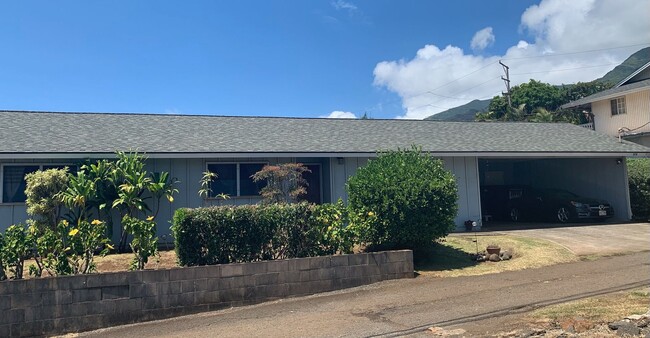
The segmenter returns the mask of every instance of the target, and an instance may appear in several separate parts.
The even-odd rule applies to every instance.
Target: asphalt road
[[[420,335],[427,336],[424,330],[430,326],[459,327],[463,324],[530,310],[542,306],[630,288],[650,285],[650,253],[636,253],[631,255],[602,258],[598,260],[563,264],[543,268],[472,277],[446,278],[442,279],[422,276],[413,279],[382,282],[373,285],[328,293],[164,320],[110,328],[82,334],[88,337],[102,336],[119,337],[295,337],[354,337]]]

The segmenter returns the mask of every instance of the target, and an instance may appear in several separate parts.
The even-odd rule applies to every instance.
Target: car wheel
[[[565,207],[559,207],[556,214],[556,219],[561,223],[565,223],[569,221],[571,215],[569,210]]]
[[[516,222],[521,220],[521,214],[518,208],[511,208],[510,213],[510,217],[511,221]]]

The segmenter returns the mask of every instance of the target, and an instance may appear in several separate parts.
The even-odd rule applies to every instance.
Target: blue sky
[[[594,42],[562,41],[565,35],[554,31],[576,20],[571,11],[588,10],[582,18],[611,13],[601,1],[578,1],[582,7],[561,9],[557,0],[531,1],[352,1],[330,1],[60,1],[17,1],[0,3],[0,110],[123,112],[318,117],[339,111],[338,116],[359,116],[366,112],[374,118],[420,118],[481,96],[491,96],[502,90],[502,83],[495,81],[469,88],[497,76],[500,69],[494,60],[510,57],[524,67],[547,69],[517,57],[624,46],[628,47],[599,52],[597,61],[590,53],[562,61],[537,58],[552,67],[548,77],[536,76],[550,82],[588,80],[603,74],[650,39],[650,29],[624,41],[596,38]],[[616,28],[622,31],[647,28],[647,22],[636,26]],[[448,82],[482,67],[486,68],[454,83]],[[629,19],[639,8],[616,15]],[[647,0],[634,1],[649,9]],[[584,69],[573,72],[566,65]]]

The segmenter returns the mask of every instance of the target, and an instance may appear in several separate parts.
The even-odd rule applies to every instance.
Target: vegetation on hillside
[[[650,61],[650,47],[647,47],[640,50],[633,54],[629,57],[621,64],[617,66],[612,70],[606,74],[602,77],[596,80],[597,82],[606,83],[610,83],[617,84],[639,68]]]

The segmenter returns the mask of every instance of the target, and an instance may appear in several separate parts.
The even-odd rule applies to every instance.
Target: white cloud
[[[482,50],[489,46],[493,44],[495,40],[495,36],[494,36],[492,27],[487,27],[483,29],[476,32],[471,41],[471,48],[475,50]]]
[[[324,118],[341,118],[352,119],[357,118],[354,113],[350,112],[338,111],[333,111],[328,115],[319,116],[319,117]]]
[[[342,0],[339,0],[331,2],[331,4],[335,9],[340,10],[344,10],[353,11],[357,10],[357,6],[350,2],[349,2]]]
[[[631,54],[650,42],[650,22],[647,18],[647,10],[650,6],[650,0],[621,0],[617,1],[599,0],[542,0],[540,4],[529,7],[521,16],[520,30],[522,34],[530,34],[530,39],[518,41],[501,55],[483,56],[464,52],[460,47],[427,45],[419,49],[413,59],[378,62],[374,70],[374,84],[397,93],[401,98],[405,113],[400,118],[420,119],[476,99],[487,99],[506,89],[500,77],[504,73],[498,62],[501,58],[510,67],[511,85],[527,82],[531,78],[554,84],[570,83],[593,80],[603,75]],[[631,46],[623,48],[612,47]],[[593,51],[582,53],[574,52]]]

